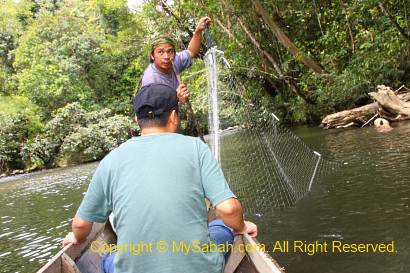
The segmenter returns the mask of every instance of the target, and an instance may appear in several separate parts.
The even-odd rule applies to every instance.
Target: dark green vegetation
[[[148,61],[150,39],[158,33],[172,34],[181,49],[186,47],[199,18],[208,14],[213,18],[212,34],[219,48],[223,49],[232,67],[232,74],[239,86],[244,87],[243,95],[256,103],[261,103],[272,109],[288,123],[315,123],[326,114],[369,102],[368,92],[380,83],[396,88],[410,81],[410,39],[409,24],[410,4],[403,0],[375,1],[371,0],[357,1],[306,1],[302,0],[290,1],[176,1],[170,6],[163,1],[151,1],[132,13],[128,10],[126,1],[93,0],[89,1],[29,0],[0,0],[0,173],[16,169],[28,169],[97,160],[133,133],[131,99]],[[202,126],[206,125],[206,81],[203,61],[197,60],[193,67],[181,77],[190,87],[192,102]],[[189,122],[183,122],[183,128],[188,134],[191,130]]]

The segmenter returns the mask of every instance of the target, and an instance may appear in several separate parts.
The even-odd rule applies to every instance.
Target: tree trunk
[[[287,77],[284,75],[279,65],[275,60],[271,54],[262,48],[259,42],[256,38],[243,22],[241,18],[238,18],[239,25],[240,25],[243,30],[247,35],[256,49],[269,61],[278,75],[281,80],[285,81],[285,82],[291,89],[295,94],[299,96],[303,99],[309,104],[313,104],[313,101],[308,95],[304,94],[302,90]]]
[[[227,33],[230,38],[234,40],[237,45],[242,49],[244,47],[240,41],[235,37],[229,29],[230,28],[227,28],[222,24],[220,20],[216,19],[214,19],[214,20],[219,27]]]
[[[392,15],[386,10],[381,2],[379,2],[378,5],[382,13],[387,17],[388,17],[393,25],[407,41],[409,44],[410,42],[410,37],[405,31],[398,23],[393,15]]]
[[[261,16],[264,22],[266,23],[282,45],[286,47],[289,52],[294,56],[296,60],[300,61],[306,66],[316,73],[320,75],[325,74],[321,66],[308,56],[299,50],[282,30],[279,26],[268,14],[264,9],[261,4],[259,0],[252,0],[254,5],[257,13]]]
[[[343,111],[326,116],[322,121],[320,126],[326,128],[324,129],[337,128],[342,127],[353,122],[358,125],[360,124],[364,124],[366,120],[370,118],[376,114],[378,109],[378,105],[376,101],[374,103],[357,108],[352,109]]]
[[[346,23],[348,30],[349,36],[351,41],[352,49],[352,53],[355,53],[355,43],[352,29],[350,21],[348,14],[348,13],[345,7],[345,3],[341,0],[340,1],[341,7],[345,16]]]
[[[410,119],[410,103],[406,102],[402,99],[397,96],[390,88],[382,85],[378,86],[378,92],[372,92],[368,94],[373,97],[377,102],[382,109],[386,116],[383,118],[393,121],[399,120]]]

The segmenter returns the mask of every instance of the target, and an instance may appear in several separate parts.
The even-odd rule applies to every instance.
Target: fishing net
[[[254,213],[266,212],[273,208],[293,206],[311,190],[313,184],[320,178],[336,170],[342,164],[326,160],[317,152],[308,147],[302,140],[280,122],[276,116],[268,111],[258,103],[245,96],[244,87],[240,87],[229,72],[229,64],[223,57],[223,53],[215,48],[208,50],[204,58],[206,66],[209,96],[209,118],[208,122],[209,130],[207,141],[213,153],[222,166],[226,178],[231,188],[241,201],[247,212]]]

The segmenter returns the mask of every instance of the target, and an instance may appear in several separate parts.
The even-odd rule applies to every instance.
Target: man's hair
[[[177,109],[173,109],[170,111],[161,115],[150,118],[151,117],[137,118],[137,120],[138,124],[141,130],[146,128],[159,127],[165,127],[167,124],[169,118],[173,110],[175,110],[178,115],[178,111]]]

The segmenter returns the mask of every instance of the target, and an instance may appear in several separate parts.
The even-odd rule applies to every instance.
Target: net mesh
[[[241,201],[247,212],[254,213],[266,212],[274,208],[292,206],[309,192],[313,184],[320,178],[334,171],[342,165],[338,162],[328,161],[310,148],[297,136],[280,122],[274,114],[269,112],[260,104],[245,96],[244,88],[238,85],[229,72],[229,65],[223,57],[223,53],[212,47],[205,56],[209,95],[209,133],[207,141],[215,157],[219,160],[227,180],[231,188]]]

